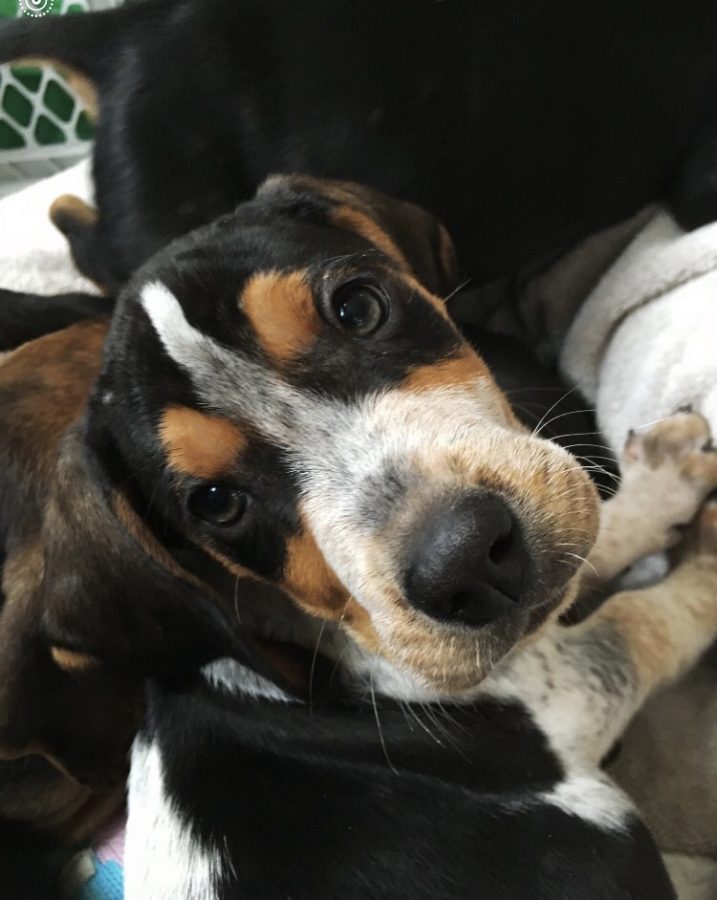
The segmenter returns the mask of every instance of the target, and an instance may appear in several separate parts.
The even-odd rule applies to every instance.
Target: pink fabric
[[[126,822],[126,814],[124,811],[108,824],[99,835],[94,849],[100,863],[115,862],[121,866],[123,865]]]

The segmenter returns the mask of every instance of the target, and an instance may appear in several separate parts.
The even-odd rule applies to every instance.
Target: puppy
[[[194,704],[196,670],[219,657],[235,660],[210,670],[212,683],[261,698],[312,697],[317,665],[305,666],[295,648],[319,648],[339,668],[339,692],[435,703],[473,700],[485,676],[509,653],[537,636],[577,594],[580,567],[598,532],[598,501],[588,476],[568,453],[522,429],[484,364],[451,323],[440,298],[455,284],[454,257],[446,231],[425,212],[355,185],[276,176],[235,213],[169,247],[138,274],[121,297],[112,322],[84,322],[15,349],[0,367],[3,428],[3,609],[0,618],[0,748],[9,762],[40,754],[58,773],[41,810],[15,767],[6,780],[11,816],[72,831],[122,782],[124,756],[143,716],[143,679],[152,678],[148,729],[135,750],[135,782],[163,792],[170,762],[188,774],[195,756],[179,752],[182,736],[158,723],[178,697]],[[616,553],[592,555],[603,580],[639,553],[665,546],[674,523],[688,521],[717,477],[702,421],[686,413],[676,450],[654,449],[680,477],[667,493],[683,501],[663,514],[646,538],[634,528]],[[199,896],[202,871],[213,886],[237,860],[233,844],[220,872],[200,854],[186,885],[180,871],[162,896]],[[625,852],[640,855],[660,897],[665,879],[645,832],[630,819]],[[604,506],[603,546],[626,503],[617,498]],[[604,844],[590,828],[578,842],[587,859]],[[388,873],[380,866],[362,896],[381,896]],[[610,886],[623,870],[613,856],[597,873]],[[554,786],[559,765],[543,754],[541,765],[553,773],[540,783]],[[475,888],[473,878],[458,877],[455,897]],[[135,800],[144,790],[133,787],[133,817],[152,817]],[[179,753],[164,759],[165,732]],[[375,806],[360,828],[374,827]],[[445,763],[433,759],[421,779]],[[280,897],[296,889],[277,882]],[[356,858],[373,858],[375,844]],[[252,877],[250,895],[262,896]],[[185,724],[195,720],[177,706]],[[625,625],[626,643],[637,640]]]
[[[577,569],[597,529],[597,496],[588,478],[567,453],[524,432],[483,363],[453,326],[440,299],[455,283],[453,247],[444,228],[419,209],[349,184],[281,176],[268,180],[252,202],[159,255],[125,291],[111,325],[88,321],[16,349],[3,363],[3,524],[4,564],[2,743],[7,757],[39,750],[72,775],[95,786],[114,779],[136,721],[136,707],[125,700],[127,686],[115,673],[137,678],[194,669],[214,657],[247,652],[234,627],[237,616],[249,623],[252,614],[241,598],[270,583],[292,599],[297,612],[346,636],[351,668],[368,671],[407,698],[451,694],[476,686],[492,663],[572,599]]]
[[[94,168],[99,215],[70,199],[55,207],[54,219],[69,238],[80,270],[112,291],[167,241],[232,210],[272,171],[298,171],[361,181],[436,211],[457,238],[460,257],[478,284],[538,267],[586,235],[658,199],[670,199],[683,222],[692,226],[717,217],[713,154],[717,76],[717,8],[710,2],[691,2],[687,11],[669,0],[653,0],[648,11],[639,4],[604,3],[599,10],[562,0],[511,0],[498,4],[427,0],[340,2],[221,0],[148,0],[119,9],[80,17],[29,19],[0,23],[0,63],[28,57],[56,59],[73,70],[75,83],[100,108]]]

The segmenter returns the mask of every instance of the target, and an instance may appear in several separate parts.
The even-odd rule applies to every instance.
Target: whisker
[[[381,724],[378,710],[378,706],[376,702],[373,678],[373,672],[371,672],[370,679],[370,691],[372,702],[379,738],[386,761],[394,774],[398,776],[398,771],[393,764],[388,753],[386,744]]]
[[[313,715],[313,690],[315,670],[321,641],[323,637],[327,621],[323,620],[318,635],[313,654],[309,674],[308,699],[309,711],[310,715]]]
[[[597,570],[593,564],[589,562],[586,558],[579,555],[573,552],[567,552],[564,555],[570,556],[577,560],[582,564],[587,565],[593,572],[596,576],[598,574]]]
[[[445,297],[443,299],[444,302],[447,303],[452,299],[466,287],[470,284],[472,280],[471,278],[467,278]]]
[[[233,604],[236,618],[237,622],[241,623],[241,618],[239,610],[239,587],[241,576],[237,575],[235,579]]]
[[[535,437],[539,436],[541,428],[543,425],[544,421],[556,407],[572,393],[578,389],[576,388],[572,388],[555,401],[538,422],[533,431],[531,436]]]

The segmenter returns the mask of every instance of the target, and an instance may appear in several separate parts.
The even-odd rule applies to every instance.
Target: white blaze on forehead
[[[141,295],[141,302],[168,354],[179,364],[191,370],[193,361],[201,366],[201,357],[207,350],[206,343],[208,338],[188,323],[178,300],[166,286],[159,282],[154,282],[145,286]]]
[[[294,428],[295,407],[304,401],[304,395],[276,377],[265,367],[257,364],[237,351],[222,345],[190,324],[187,320],[181,305],[172,292],[160,282],[152,282],[141,290],[141,303],[167,353],[188,375],[207,408],[230,415],[235,415],[250,423],[277,444],[291,445]]]

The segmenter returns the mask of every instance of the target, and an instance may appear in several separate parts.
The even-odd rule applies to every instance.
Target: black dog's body
[[[492,900],[503,897],[537,900],[665,900],[674,896],[649,833],[634,814],[620,828],[600,827],[585,816],[562,809],[548,797],[568,776],[520,701],[485,700],[471,707],[411,708],[382,703],[375,713],[367,703],[342,708],[270,701],[232,694],[204,683],[186,692],[150,690],[148,722],[135,750],[130,798],[130,830],[137,844],[144,842],[147,861],[163,850],[168,821],[155,805],[151,824],[133,807],[142,803],[139,784],[148,745],[161,757],[165,800],[186,826],[185,837],[192,852],[172,858],[172,893],[161,892],[166,870],[156,866],[143,873],[145,897],[190,896],[184,877],[199,855],[217,846],[217,877],[191,895],[217,899],[286,900]],[[128,885],[131,897],[137,896],[134,845],[129,844]]]
[[[697,152],[702,132],[712,126],[717,98],[717,6],[709,0],[592,4],[515,0],[489,4],[463,0],[364,0],[358,3],[318,0],[152,0],[115,11],[61,21],[26,21],[0,24],[0,61],[32,56],[55,57],[86,74],[97,85],[101,110],[94,163],[99,219],[90,229],[62,219],[81,269],[108,286],[122,284],[138,265],[173,238],[234,208],[271,171],[296,171],[358,180],[421,204],[439,215],[457,240],[459,257],[476,281],[482,282],[538,264],[583,236],[659,198],[670,198],[688,223],[715,216],[706,178],[710,155]]]

